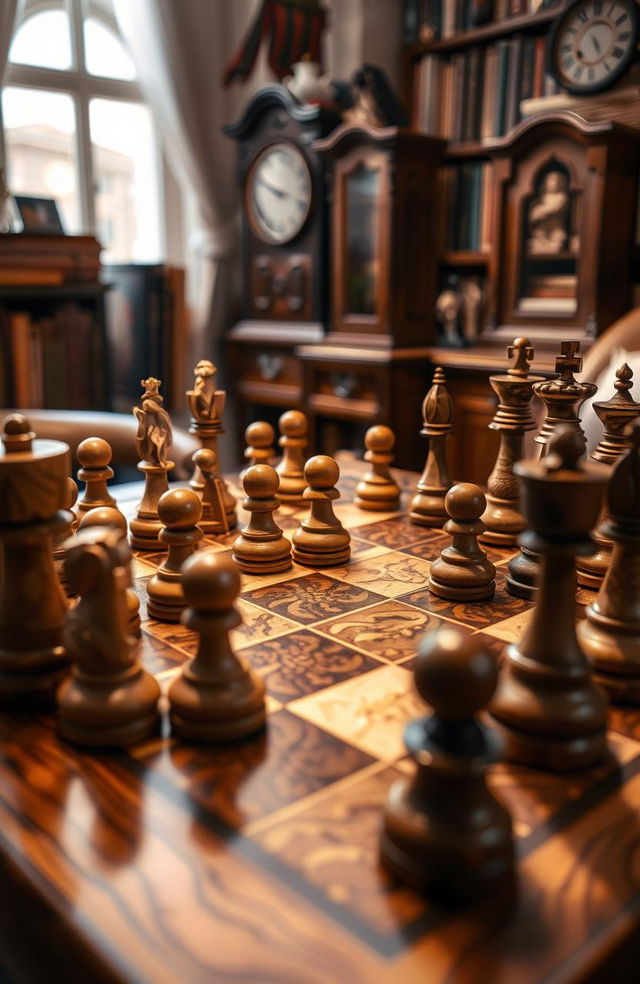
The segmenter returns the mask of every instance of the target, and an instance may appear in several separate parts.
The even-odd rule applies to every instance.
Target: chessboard
[[[352,536],[352,561],[345,567],[317,570],[296,566],[284,575],[244,576],[239,608],[244,622],[233,634],[234,645],[266,681],[267,731],[238,744],[193,745],[164,734],[124,752],[87,754],[56,738],[54,718],[0,714],[0,859],[3,875],[1,930],[5,955],[26,938],[29,981],[56,980],[94,982],[245,982],[249,984],[384,984],[496,984],[585,981],[608,971],[610,981],[632,981],[621,968],[640,926],[640,712],[612,710],[608,762],[586,773],[552,775],[501,763],[490,768],[490,784],[512,813],[517,845],[519,896],[507,914],[489,898],[461,910],[438,908],[392,880],[377,860],[381,812],[391,782],[414,768],[402,744],[405,723],[426,711],[413,689],[412,666],[420,636],[447,621],[479,634],[496,654],[522,634],[533,606],[506,593],[504,569],[513,551],[487,550],[497,569],[497,590],[491,602],[453,603],[431,596],[425,585],[431,564],[449,538],[440,531],[411,524],[405,513],[366,513],[352,504],[358,464],[343,458],[337,514]],[[147,618],[145,586],[163,555],[136,553],[132,566],[143,618],[141,656],[165,690],[195,649],[194,635],[186,628]],[[284,505],[275,517],[288,535],[296,528],[302,510]],[[204,544],[217,551],[230,550],[236,531]],[[418,476],[398,472],[405,504]],[[579,618],[592,595],[581,589],[575,608]],[[133,501],[120,506],[132,515]]]

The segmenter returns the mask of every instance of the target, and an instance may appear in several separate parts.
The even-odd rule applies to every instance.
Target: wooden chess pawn
[[[432,564],[428,585],[431,592],[442,598],[453,600],[478,601],[491,598],[495,591],[495,567],[487,558],[486,554],[478,545],[478,536],[485,528],[480,518],[486,507],[486,499],[480,487],[469,483],[461,483],[451,488],[445,498],[445,506],[449,519],[443,528],[452,538],[451,544],[443,549],[439,558]]]
[[[584,443],[572,425],[557,427],[549,442],[547,455],[540,461],[528,459],[515,464],[516,474],[521,478],[523,512],[528,525],[520,540],[540,556],[540,574],[536,604],[522,640],[509,646],[497,690],[489,709],[506,740],[506,754],[509,759],[542,769],[571,770],[591,767],[606,756],[607,698],[593,680],[590,667],[575,634],[575,556],[595,549],[588,533],[597,518],[608,469],[596,464],[579,465]]]
[[[385,809],[380,849],[382,861],[397,879],[443,903],[462,902],[478,896],[494,898],[500,890],[508,900],[515,885],[513,833],[510,815],[488,787],[485,774],[487,765],[499,758],[500,743],[495,734],[478,720],[476,715],[489,701],[497,685],[497,664],[482,639],[451,625],[424,636],[415,663],[415,684],[420,697],[433,708],[433,714],[409,723],[405,731],[405,744],[417,767],[413,777],[399,779],[391,788]]]
[[[250,519],[234,543],[232,557],[243,572],[254,574],[270,574],[287,570],[292,566],[291,557],[291,545],[275,522],[273,514],[280,504],[277,494],[279,480],[276,471],[268,464],[250,466],[244,473],[243,486],[246,497],[243,502],[243,508],[250,513]]]
[[[363,459],[372,465],[357,486],[355,491],[354,504],[363,510],[380,511],[396,511],[400,506],[400,490],[391,473],[389,466],[393,458],[392,449],[395,443],[395,435],[389,427],[378,425],[368,429],[365,435],[365,443],[366,451]]]
[[[208,448],[202,448],[193,454],[192,459],[202,476],[203,483],[202,494],[202,515],[199,525],[205,535],[220,535],[229,532],[229,523],[225,507],[224,488],[224,481],[218,477],[218,460],[216,452]]]
[[[248,467],[261,464],[269,464],[275,455],[274,446],[275,436],[273,428],[267,421],[257,421],[250,424],[245,431],[245,439],[247,446],[244,453],[247,464],[242,474],[243,476]]]
[[[309,504],[309,511],[292,537],[293,551],[293,559],[300,564],[313,567],[339,566],[348,563],[350,556],[350,536],[335,515],[332,503],[340,496],[336,486],[340,474],[337,462],[329,456],[318,455],[309,459],[305,465],[304,474],[308,486],[304,493],[304,501]]]
[[[66,530],[69,519],[64,509],[68,499],[69,447],[62,442],[36,439],[27,419],[22,414],[13,414],[4,419],[0,457],[0,577],[0,704],[19,707],[53,705],[58,684],[68,671],[69,660],[63,644],[63,628],[68,605],[56,573],[53,558],[52,541],[60,531]]]
[[[117,530],[126,541],[128,529],[127,520],[119,510],[109,507],[99,507],[84,514],[78,526],[79,530],[100,526]],[[132,635],[141,637],[140,600],[132,587],[127,587],[126,592],[129,631]]]
[[[194,659],[184,666],[180,675],[172,684],[168,694],[172,732],[189,740],[219,742],[239,740],[263,728],[266,722],[265,685],[240,655],[234,654],[228,634],[243,621],[234,603],[240,593],[240,575],[236,566],[228,556],[204,549],[192,557],[184,565],[182,574],[184,594],[189,607],[183,612],[182,623],[199,636],[198,650]]]
[[[422,404],[423,426],[421,433],[428,438],[428,452],[425,467],[417,486],[417,491],[410,504],[409,518],[411,522],[417,525],[440,528],[447,518],[444,500],[447,493],[452,484],[447,470],[446,451],[447,439],[452,430],[453,404],[446,387],[446,380],[442,368],[436,367],[433,382]]]
[[[154,678],[142,668],[136,654],[137,644],[128,629],[128,614],[125,590],[130,584],[130,550],[119,529],[91,526],[80,531],[68,543],[65,561],[65,573],[71,588],[80,598],[78,604],[69,610],[65,628],[65,643],[73,661],[72,675],[58,689],[58,731],[65,740],[84,746],[110,746],[123,747],[148,738],[157,730],[159,723],[158,702],[161,690]]]
[[[112,449],[107,441],[98,437],[92,437],[86,439],[79,444],[76,453],[80,467],[76,477],[85,483],[84,493],[77,503],[77,509],[79,516],[97,507],[106,506],[117,508],[115,499],[110,495],[107,485],[107,480],[113,477],[114,473],[110,465],[112,457]]]
[[[151,377],[140,382],[144,389],[140,407],[133,407],[133,413],[139,423],[135,441],[137,452],[140,458],[137,467],[146,477],[142,500],[138,503],[135,516],[130,522],[130,542],[135,549],[155,551],[163,549],[159,536],[163,524],[158,515],[158,503],[160,498],[168,489],[168,471],[174,467],[174,463],[168,459],[168,452],[172,442],[172,430],[169,415],[162,405],[163,399],[159,392],[160,380]]]
[[[306,416],[302,412],[295,410],[288,410],[279,419],[279,428],[280,432],[279,445],[282,449],[282,458],[276,467],[280,482],[278,493],[279,500],[284,503],[299,503],[303,501],[303,494],[306,487],[304,476],[305,451],[307,444],[307,433],[308,425]]]
[[[178,622],[186,604],[182,588],[181,571],[182,565],[193,553],[203,536],[202,530],[198,526],[202,511],[201,499],[193,490],[186,488],[171,489],[162,495],[158,503],[158,514],[163,526],[160,533],[160,542],[168,548],[167,555],[157,572],[147,583],[148,600],[147,607],[148,614],[156,619],[168,622]]]
[[[78,527],[78,518],[73,509],[78,497],[78,486],[72,478],[68,477],[67,482],[67,497],[64,507],[67,514],[67,521],[53,538],[53,557],[58,579],[67,598],[72,598],[64,573],[63,565],[65,549],[64,545],[69,536],[73,535]]]
[[[577,631],[579,643],[594,667],[595,679],[608,693],[613,702],[640,704],[640,417],[628,426],[626,433],[631,438],[631,447],[614,465],[607,491],[608,522],[605,531],[612,548],[610,563],[596,599],[586,610],[586,619],[580,622]]]

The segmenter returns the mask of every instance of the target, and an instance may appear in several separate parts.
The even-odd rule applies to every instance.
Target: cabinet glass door
[[[346,228],[345,245],[346,313],[371,316],[377,314],[378,278],[378,203],[380,188],[380,171],[361,164],[346,178]]]

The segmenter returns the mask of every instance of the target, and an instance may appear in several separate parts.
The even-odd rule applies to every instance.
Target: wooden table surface
[[[360,513],[349,502],[354,473],[343,475],[344,501],[338,509],[353,536],[354,558],[349,568],[314,572],[299,567],[286,576],[245,579],[240,607],[245,621],[235,643],[267,681],[269,721],[266,733],[237,746],[192,746],[163,735],[129,751],[90,755],[57,740],[54,718],[0,714],[0,962],[11,981],[164,984],[218,982],[253,984],[567,984],[594,979],[623,984],[640,980],[640,711],[612,711],[609,761],[586,774],[555,776],[498,763],[491,771],[491,783],[513,814],[518,854],[519,898],[505,914],[491,897],[460,912],[440,910],[392,882],[378,864],[376,852],[381,807],[391,781],[411,769],[401,742],[404,722],[424,711],[412,689],[411,663],[419,635],[447,618],[483,635],[495,653],[525,625],[531,606],[506,594],[501,570],[509,554],[490,552],[498,567],[498,591],[492,604],[454,605],[428,597],[423,580],[447,537],[411,526],[403,515]],[[142,644],[144,661],[166,687],[194,647],[188,630],[146,620]],[[160,558],[139,555],[133,564],[140,591]],[[279,520],[288,533],[296,526],[297,515],[289,508]],[[578,614],[590,596],[579,594]]]

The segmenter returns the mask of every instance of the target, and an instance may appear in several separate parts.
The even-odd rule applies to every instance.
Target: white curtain
[[[257,7],[254,0],[170,0],[115,0],[114,4],[119,24],[137,68],[141,87],[154,115],[175,174],[195,193],[197,204],[197,227],[188,246],[188,270],[191,298],[195,300],[190,356],[199,359],[211,351],[212,333],[219,333],[229,261],[233,254],[237,237],[237,194],[235,160],[236,146],[220,132],[222,125],[232,119],[238,95],[221,89],[222,72],[237,43],[236,31],[246,27]]]
[[[0,82],[3,78],[13,34],[22,12],[24,0],[0,0]],[[0,166],[4,166],[5,157],[3,133],[0,131]]]

